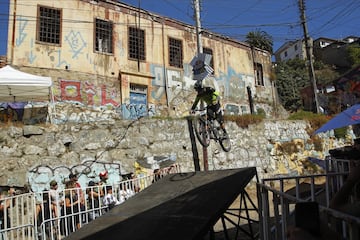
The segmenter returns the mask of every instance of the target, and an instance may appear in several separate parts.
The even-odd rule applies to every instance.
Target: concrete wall
[[[84,187],[89,180],[98,180],[98,173],[106,169],[110,176],[110,183],[119,182],[121,175],[133,172],[140,173],[135,167],[136,163],[142,163],[145,171],[152,171],[152,167],[143,163],[147,157],[171,157],[171,163],[179,163],[183,172],[194,171],[194,163],[187,122],[185,119],[164,120],[143,118],[135,121],[117,119],[111,111],[102,111],[92,112],[80,111],[69,116],[63,124],[31,125],[2,125],[0,129],[0,153],[2,157],[0,168],[0,185],[22,186],[28,183],[33,190],[42,190],[53,178],[60,182],[67,179],[70,172],[81,172],[79,179]],[[326,136],[320,141],[321,149],[316,146],[316,142],[310,138],[306,130],[309,126],[305,121],[273,121],[267,120],[257,125],[250,125],[247,129],[239,128],[234,122],[226,122],[227,128],[231,138],[232,148],[230,152],[223,152],[218,143],[212,142],[208,150],[208,158],[209,170],[239,168],[253,166],[257,167],[260,178],[286,174],[300,174],[313,173],[313,168],[307,160],[307,156],[324,159],[330,149],[336,148],[351,143]],[[197,143],[199,153],[201,169],[204,163],[201,146]]]

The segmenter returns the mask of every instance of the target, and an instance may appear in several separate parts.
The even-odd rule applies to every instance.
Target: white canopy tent
[[[50,77],[46,77],[34,75],[17,70],[8,65],[0,69],[0,102],[9,102],[40,101],[52,101],[52,94],[51,89],[52,85],[52,81]]]
[[[55,113],[55,109],[51,109],[54,107],[54,101],[52,91],[52,81],[51,77],[46,77],[34,75],[17,70],[8,65],[0,69],[0,102],[6,103],[15,102],[48,102],[48,116],[51,123],[52,121],[51,115]]]

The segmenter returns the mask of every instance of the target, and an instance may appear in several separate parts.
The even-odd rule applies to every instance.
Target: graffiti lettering
[[[81,95],[81,87],[80,89],[81,83],[78,81],[74,81],[60,80],[61,99],[64,100],[75,101],[82,102]]]
[[[110,98],[107,98],[107,90],[105,85],[102,85],[101,90],[101,105],[107,105],[109,104],[116,107],[120,104],[115,101],[112,99],[116,97],[116,93],[115,90],[112,90],[110,94]]]
[[[87,95],[87,104],[90,105],[94,105],[94,100],[93,98],[96,94],[95,86],[94,84],[89,82],[90,81],[86,81],[85,84],[85,91]]]

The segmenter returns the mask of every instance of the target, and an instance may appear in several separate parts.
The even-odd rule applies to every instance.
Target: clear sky
[[[201,6],[201,10],[200,14],[202,27],[210,31],[218,33],[243,41],[248,32],[257,30],[264,31],[273,37],[274,43],[274,52],[286,41],[301,39],[303,36],[303,30],[300,20],[300,14],[298,4],[298,0],[200,0]],[[305,13],[309,35],[314,39],[321,37],[325,37],[335,39],[341,39],[348,36],[360,36],[360,0],[304,0],[306,8]],[[123,0],[122,2],[162,15],[182,21],[189,24],[195,25],[193,5],[191,0]],[[0,0],[0,55],[6,55],[7,30],[8,16],[8,4],[9,0]],[[47,0],[39,0],[39,2],[46,4]]]

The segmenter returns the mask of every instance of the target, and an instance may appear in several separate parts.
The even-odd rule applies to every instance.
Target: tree
[[[335,71],[334,68],[321,62],[322,61],[315,61],[314,64],[315,74],[318,87],[320,86],[331,85],[332,85],[332,82],[340,76],[339,72]]]
[[[356,67],[356,66],[360,65],[360,44],[358,43],[354,43],[356,44],[351,44],[347,49],[348,54],[348,58],[352,66],[352,67]]]
[[[297,111],[303,108],[303,100],[301,97],[300,91],[306,87],[312,86],[309,79],[309,75],[305,60],[296,59],[292,59],[285,62],[278,63],[275,69],[276,79],[276,83],[279,97],[285,109],[289,111]],[[315,76],[317,83],[317,87],[320,88],[325,87],[329,85],[333,85],[332,81],[333,82],[340,74],[328,65],[324,64],[320,61],[315,61],[314,64],[315,72]],[[319,93],[317,97],[321,98],[320,104],[324,107],[329,104],[328,102],[333,100],[328,99],[328,96],[323,96],[325,95]]]
[[[300,110],[303,106],[300,91],[304,87],[309,85],[310,81],[309,80],[308,71],[304,60],[297,59],[293,59],[285,62],[280,62],[276,67],[275,71],[277,78],[276,84],[280,100],[285,109],[289,111],[294,112]]]
[[[259,48],[267,51],[271,53],[272,55],[273,51],[273,41],[272,36],[271,36],[267,33],[258,29],[256,31],[250,32],[246,35],[246,39],[245,42],[249,44],[250,44],[250,46]]]

